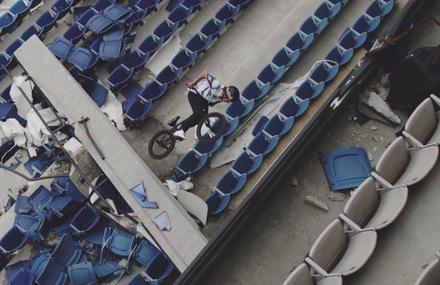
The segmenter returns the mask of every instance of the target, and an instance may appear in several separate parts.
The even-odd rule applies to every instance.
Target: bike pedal
[[[180,116],[177,116],[173,118],[167,122],[168,125],[172,127],[174,127],[180,118]]]

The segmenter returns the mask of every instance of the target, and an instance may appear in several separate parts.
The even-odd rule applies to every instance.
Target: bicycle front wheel
[[[162,159],[166,157],[170,154],[173,149],[175,145],[175,139],[172,135],[169,130],[161,130],[153,136],[149,143],[148,149],[149,155],[153,158],[158,160]]]
[[[202,142],[208,143],[216,141],[217,139],[225,133],[227,124],[225,116],[223,114],[216,112],[212,112],[205,115],[202,120],[198,124],[196,130],[196,134],[198,139]]]

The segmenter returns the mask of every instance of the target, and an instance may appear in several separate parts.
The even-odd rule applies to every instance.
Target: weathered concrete
[[[74,126],[76,135],[97,163],[101,169],[112,182],[165,252],[175,264],[179,270],[183,271],[206,244],[206,240],[200,232],[193,221],[180,205],[164,187],[160,181],[140,158],[103,113],[99,110],[91,99],[58,60],[37,37],[33,37],[20,47],[15,54],[22,66],[32,78],[62,116],[66,117]],[[128,191],[142,181],[146,187],[149,200],[154,201],[159,205],[159,209],[142,209]],[[172,229],[168,231],[161,231],[157,228],[152,219],[165,210],[170,218]],[[105,157],[103,160],[99,153],[88,138],[83,126],[78,122],[83,118],[89,118],[87,124],[91,134]]]

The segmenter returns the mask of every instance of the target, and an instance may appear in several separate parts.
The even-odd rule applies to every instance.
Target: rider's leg
[[[190,128],[197,125],[204,115],[208,113],[208,102],[197,94],[193,92],[189,92],[188,97],[189,102],[191,106],[193,113],[193,114],[188,117],[188,118],[181,122],[181,129],[185,132]]]

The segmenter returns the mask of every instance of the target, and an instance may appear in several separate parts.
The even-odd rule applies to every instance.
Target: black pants
[[[195,92],[189,91],[188,96],[188,100],[192,109],[193,113],[193,114],[188,117],[188,118],[181,122],[181,127],[185,132],[190,128],[197,125],[204,115],[208,113],[208,101],[203,98]]]

